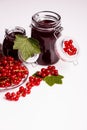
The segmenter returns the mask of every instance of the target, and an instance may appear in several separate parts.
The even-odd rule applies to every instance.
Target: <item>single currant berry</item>
[[[67,48],[63,48],[63,49],[66,53],[68,50]]]
[[[54,75],[57,76],[58,76],[58,70],[54,70]]]
[[[22,96],[25,97],[27,93],[27,89],[25,87],[22,93]]]
[[[44,73],[46,69],[44,67],[43,69],[42,67],[41,72]]]
[[[42,79],[43,78],[47,76],[46,73],[42,73],[41,77],[42,75]]]
[[[55,70],[55,66],[51,66],[51,70]]]
[[[71,51],[66,52],[68,53],[68,55],[72,56],[73,54],[73,52]]]
[[[26,94],[30,94],[31,92],[31,90],[27,88],[26,90]]]
[[[39,77],[35,82],[35,86],[41,85],[40,84],[40,82]]]
[[[19,89],[19,91],[21,94],[24,90],[24,87],[22,85]]]
[[[48,69],[45,70],[46,76],[47,76],[51,74],[51,71]]]
[[[10,96],[15,97],[16,93],[15,95],[15,92],[12,92]]]
[[[73,41],[71,38],[68,42],[68,43],[72,45]]]
[[[46,68],[50,70],[51,70],[52,66],[50,65]]]
[[[35,74],[40,77],[41,77],[42,72],[40,71],[39,71]]]
[[[68,46],[68,41],[64,41],[65,48],[66,47]]]
[[[5,95],[6,99],[9,99],[10,97],[10,92],[7,92]]]
[[[17,91],[16,94],[19,98],[21,94],[20,91]]]
[[[30,76],[29,79],[30,82],[34,82],[34,76]]]
[[[19,100],[19,96],[17,94],[14,98],[14,101],[18,101]]]

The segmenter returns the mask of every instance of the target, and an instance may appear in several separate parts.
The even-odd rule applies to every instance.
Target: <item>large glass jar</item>
[[[11,56],[15,59],[18,60],[19,59],[18,54],[18,50],[13,50],[14,41],[15,39],[15,35],[19,34],[24,35],[26,34],[25,29],[21,27],[16,27],[13,29],[9,29],[11,30],[7,29],[5,31],[5,37],[3,43],[3,48],[2,46],[3,54],[6,56]]]
[[[31,37],[32,37],[38,40],[40,45],[41,51],[41,55],[40,53],[38,60],[37,58],[37,63],[41,65],[47,65],[56,63],[59,59],[59,58],[56,54],[55,48],[55,44],[57,40],[61,35],[61,32],[63,28],[61,26],[61,16],[58,14],[54,12],[50,11],[40,11],[42,12],[38,12],[32,16],[31,31]]]

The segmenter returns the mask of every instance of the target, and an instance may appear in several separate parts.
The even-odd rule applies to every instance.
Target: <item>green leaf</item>
[[[39,54],[40,52],[40,48],[39,43],[36,39],[30,38],[29,38],[26,36],[20,35],[16,35],[16,37],[14,43],[13,49],[18,49],[20,51],[21,55],[22,56],[24,60],[26,60],[30,57],[31,57],[35,54]]]
[[[62,78],[65,78],[61,75],[57,75],[59,76],[47,76],[43,79],[49,86],[53,86],[55,84],[62,84]]]

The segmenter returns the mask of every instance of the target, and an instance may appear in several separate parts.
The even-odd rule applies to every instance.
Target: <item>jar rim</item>
[[[32,17],[32,25],[39,28],[39,27],[42,28],[48,28],[46,29],[50,28],[54,28],[60,26],[60,24],[61,16],[55,12],[51,11],[42,11],[35,13]],[[46,24],[45,25],[39,21],[43,21],[44,20],[49,20],[52,22],[49,22]]]
[[[21,33],[21,32],[25,33],[25,29],[22,27],[17,26],[13,29],[5,29],[5,33],[9,35],[10,33],[17,32],[17,31]]]
[[[15,34],[16,32],[26,35],[26,30],[22,27],[17,26],[13,29],[5,29],[5,38],[12,40],[15,38],[14,34],[15,36],[14,32]],[[10,35],[10,34],[14,33],[13,34],[14,35]]]

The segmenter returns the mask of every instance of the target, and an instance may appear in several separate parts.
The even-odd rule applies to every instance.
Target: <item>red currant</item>
[[[19,100],[19,96],[17,94],[14,99],[14,101],[18,101]]]
[[[64,45],[63,49],[67,54],[71,56],[71,55],[75,55],[77,51],[77,49],[78,48],[74,47],[73,42],[73,40],[71,39],[67,41],[64,41]]]
[[[16,92],[11,92],[13,93],[7,92],[5,95],[6,99],[12,101],[17,101],[20,99],[18,98],[22,96],[23,97],[24,97],[28,94],[32,93],[31,92],[31,88],[35,86],[39,86],[41,81],[43,80],[41,79],[49,75],[53,75],[58,76],[58,70],[56,70],[55,66],[49,66],[46,68],[42,68],[41,71],[37,72],[37,76],[41,76],[39,77],[31,76],[30,75],[29,80],[26,84],[26,87],[22,86],[20,86],[18,91]],[[21,76],[20,72],[18,72],[20,76],[17,78],[14,72],[13,75],[10,77],[13,78],[12,83],[13,81],[14,80],[17,84],[18,81],[15,81],[15,80],[19,80],[20,81],[21,80],[20,77]],[[4,83],[1,85],[4,86]]]
[[[46,71],[45,70],[47,69],[43,68],[41,70],[42,73]]]

